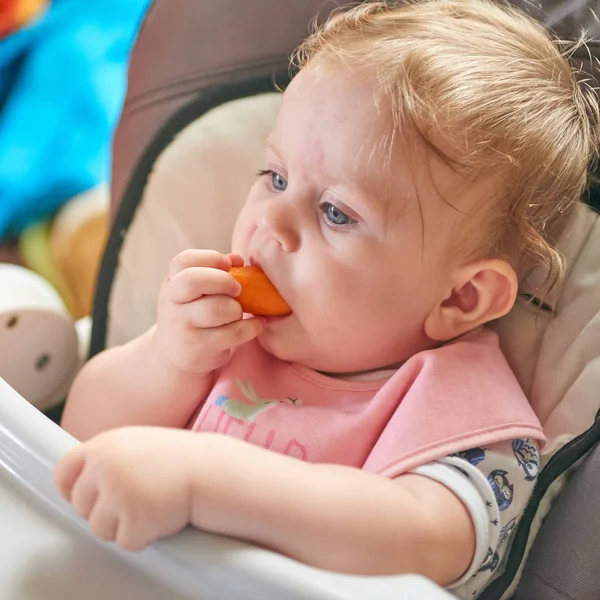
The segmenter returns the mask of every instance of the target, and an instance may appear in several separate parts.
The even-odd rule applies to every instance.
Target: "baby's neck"
[[[370,382],[389,379],[398,369],[401,365],[393,366],[352,373],[321,373],[324,375],[335,379],[339,379],[347,381],[364,382]]]
[[[370,382],[388,379],[404,364],[405,360],[396,364],[394,364],[363,371],[344,373],[336,373],[320,372],[325,376],[346,381],[365,382]],[[468,332],[452,340],[432,346],[431,349],[450,343],[462,337],[467,336],[481,329],[481,327],[479,327],[474,330]]]

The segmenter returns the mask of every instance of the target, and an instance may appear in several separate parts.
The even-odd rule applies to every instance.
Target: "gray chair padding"
[[[251,80],[259,76],[287,70],[291,51],[309,33],[309,25],[317,15],[326,16],[339,2],[333,0],[154,0],[147,14],[131,56],[127,96],[121,120],[115,136],[112,181],[113,211],[117,209],[138,163],[161,127],[180,110],[200,95],[210,94],[214,88],[232,82]]]
[[[318,13],[322,19],[333,7],[357,0],[154,0],[132,54],[127,98],[114,141],[112,184],[113,227],[100,273],[94,310],[91,355],[105,347],[111,289],[119,264],[119,253],[155,162],[165,148],[182,129],[205,112],[227,101],[273,90],[273,78],[287,72],[289,53],[309,32],[309,25]],[[584,467],[576,476],[546,522],[532,552],[517,599],[532,600],[600,599],[600,549],[595,552],[596,540],[600,538],[600,518],[595,531],[594,497],[600,498],[600,451],[596,449]],[[589,47],[596,60],[583,47],[575,59],[592,78],[599,79],[600,27],[600,0],[508,0],[527,11],[562,37],[576,39],[584,28],[592,40]],[[516,567],[497,580],[486,600],[500,598],[516,574]],[[516,543],[511,550],[517,567],[522,556]],[[528,533],[528,522],[522,522],[525,543]],[[600,208],[600,193],[596,192],[595,205]],[[536,505],[531,505],[529,521],[535,513]]]
[[[544,523],[533,545],[514,600],[598,600],[600,596],[600,446],[596,446],[590,453],[560,496]]]
[[[162,126],[192,100],[217,86],[287,69],[289,55],[297,44],[308,34],[310,25],[318,15],[322,20],[335,7],[353,3],[357,0],[154,0],[147,15],[131,57],[127,96],[121,120],[115,136],[112,181],[113,216],[118,209],[138,163]],[[600,21],[593,14],[600,14],[600,0],[509,0],[528,12],[564,38],[577,38],[582,28],[587,31],[594,54],[600,56]],[[582,49],[578,57],[584,70],[597,76],[597,71],[586,50]]]

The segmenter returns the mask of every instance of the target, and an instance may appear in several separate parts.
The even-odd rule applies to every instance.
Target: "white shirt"
[[[476,536],[476,550],[471,566],[459,580],[447,588],[458,598],[472,600],[478,596],[489,583],[503,572],[507,550],[519,520],[527,504],[536,481],[539,468],[539,450],[536,442],[528,439],[496,443],[486,448],[475,448],[417,468],[413,472],[440,482],[454,492],[466,506],[473,520]]]

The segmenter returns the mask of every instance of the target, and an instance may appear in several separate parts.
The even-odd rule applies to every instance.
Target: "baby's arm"
[[[159,296],[157,325],[141,336],[126,344],[103,352],[86,364],[78,375],[69,394],[63,415],[62,427],[83,441],[104,430],[129,425],[157,425],[171,427],[185,427],[194,411],[205,399],[212,385],[214,371],[226,361],[232,348],[257,336],[265,325],[257,318],[243,320],[241,306],[234,298],[240,293],[241,285],[226,271],[243,262],[240,257],[226,256],[214,251],[191,250],[182,253],[173,260]]]
[[[470,514],[458,498],[442,484],[420,475],[403,475],[395,481],[345,466],[309,464],[226,436],[160,428],[127,428],[108,432],[73,450],[58,464],[55,474],[58,487],[80,515],[89,520],[93,531],[103,539],[113,540],[126,549],[139,550],[159,538],[175,533],[191,523],[201,529],[240,538],[274,550],[317,567],[358,574],[384,574],[419,573],[444,586],[458,579],[472,562],[476,540]]]
[[[194,480],[191,522],[199,528],[248,540],[320,568],[358,574],[390,574],[413,573],[421,574],[444,586],[458,579],[471,564],[475,547],[475,534],[470,514],[460,500],[445,486],[426,477],[409,474],[392,480],[350,467],[307,463],[223,436],[209,442],[198,437],[198,446],[211,443],[218,447],[219,462],[212,464],[202,461],[194,467],[200,471]]]
[[[124,345],[104,351],[88,362],[78,375],[71,388],[64,411],[61,424],[63,428],[82,441],[108,429],[131,425],[152,425],[170,427],[184,427],[197,407],[206,396],[212,384],[212,375],[194,375],[174,367],[156,348],[156,327],[152,327],[148,332]]]

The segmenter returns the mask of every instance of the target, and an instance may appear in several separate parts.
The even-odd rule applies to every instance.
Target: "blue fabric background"
[[[111,137],[119,117],[126,88],[127,66],[130,51],[150,0],[52,0],[46,13],[36,22],[0,41],[0,240],[8,234],[17,234],[29,224],[49,216],[71,197],[109,178]]]

